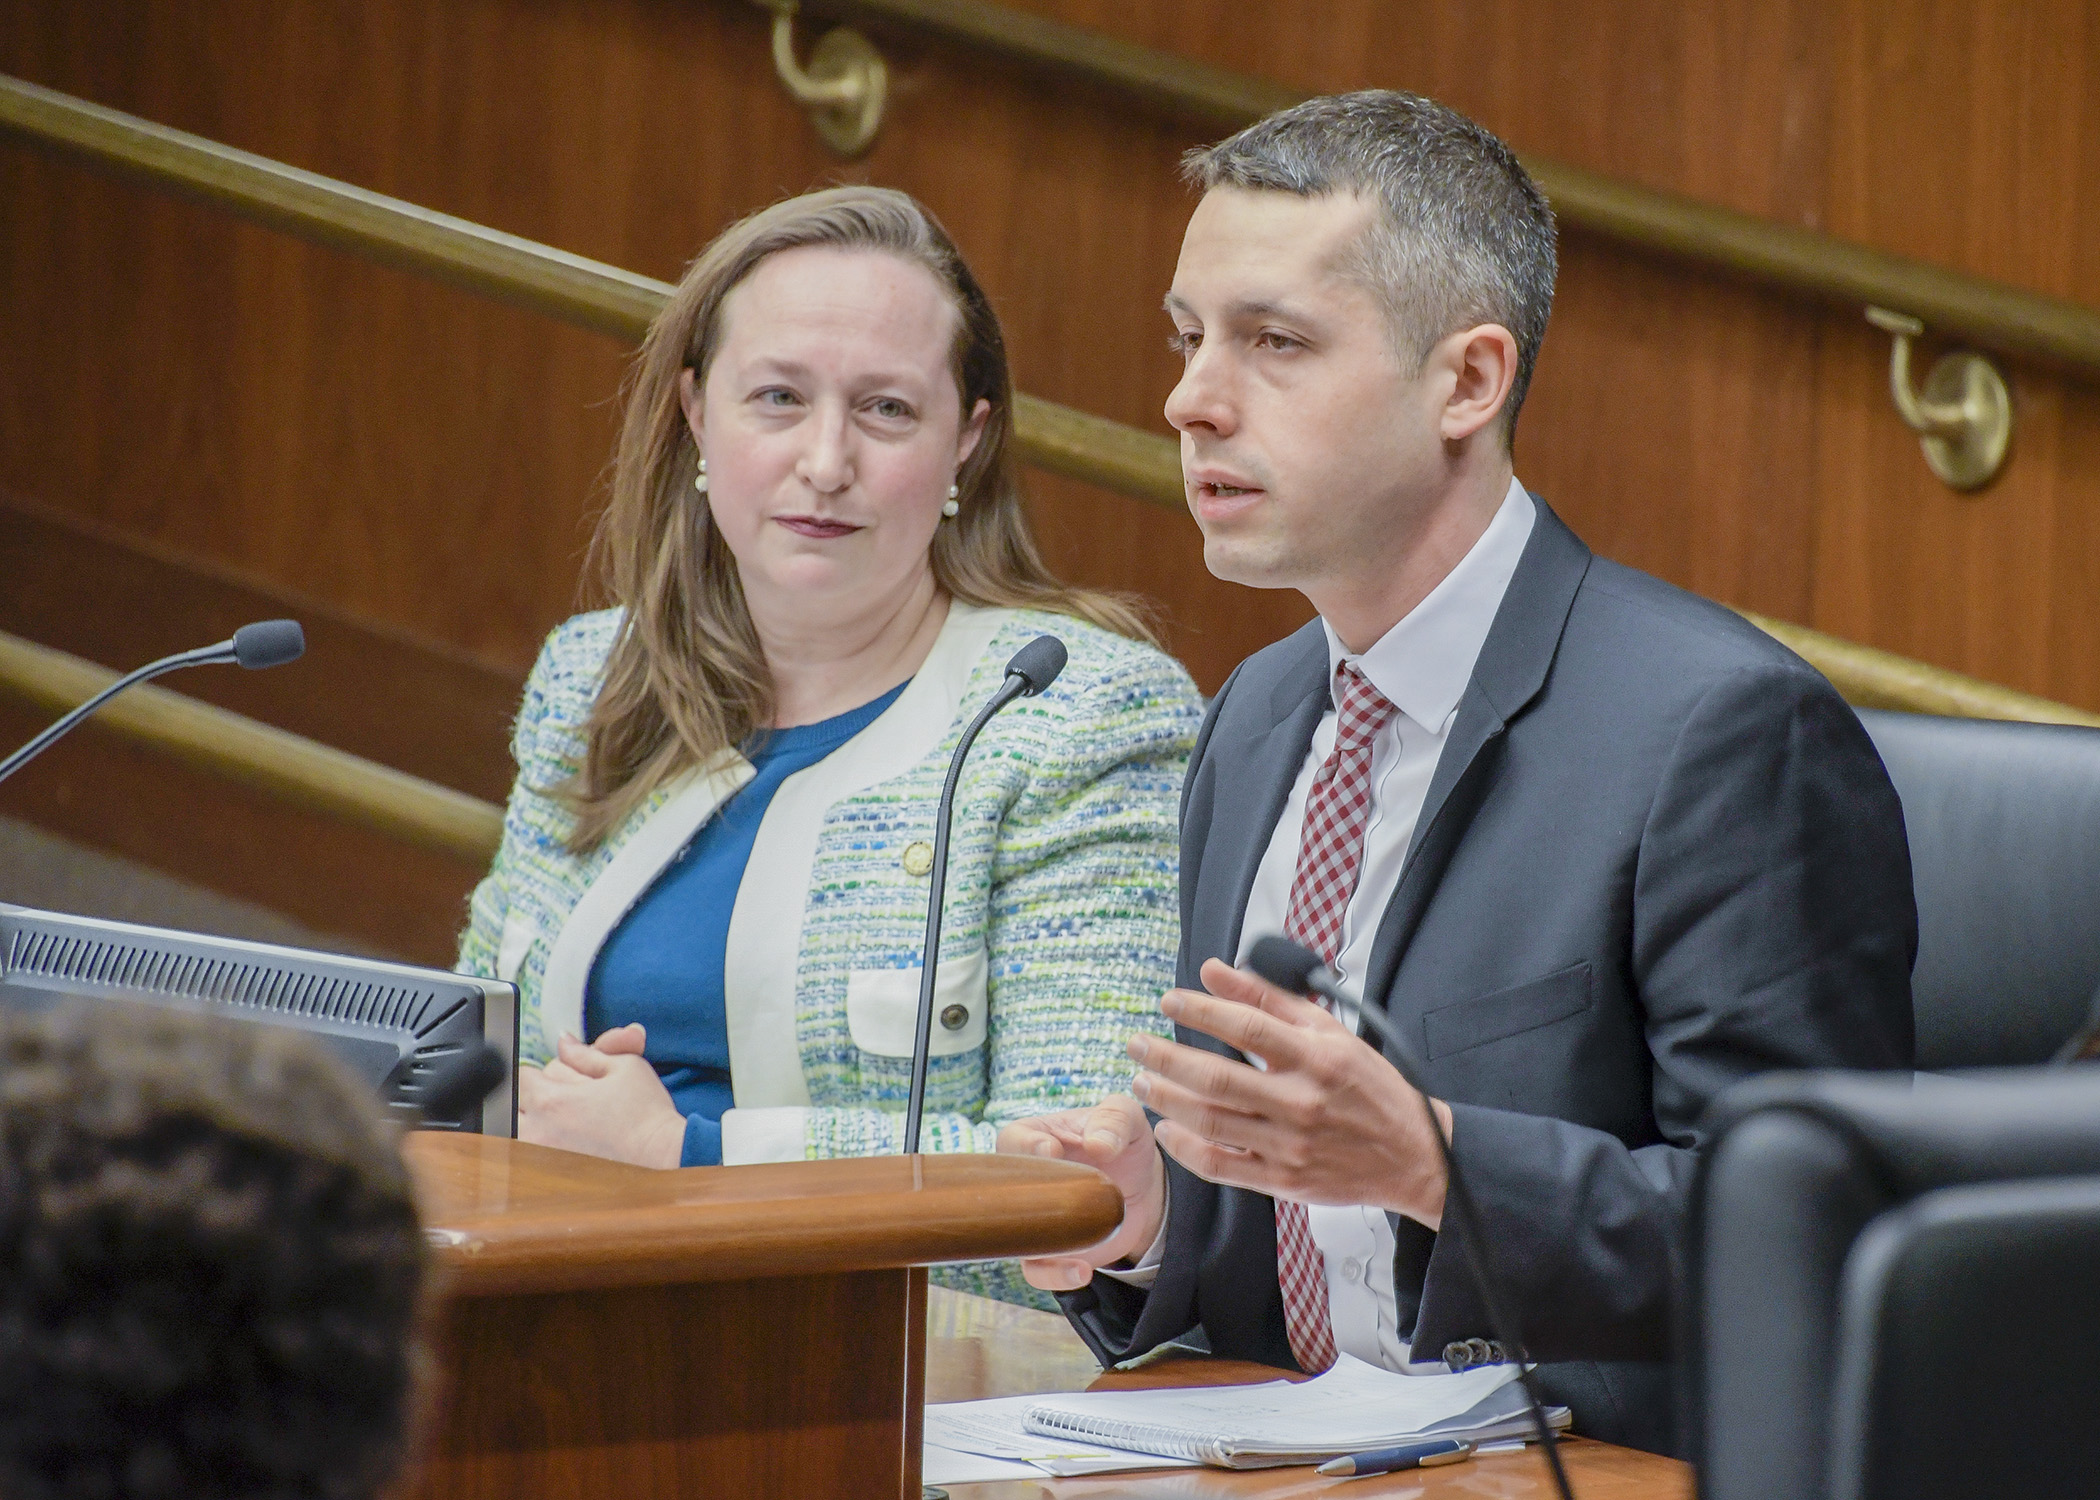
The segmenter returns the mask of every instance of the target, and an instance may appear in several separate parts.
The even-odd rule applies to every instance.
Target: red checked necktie
[[[1352,665],[1345,662],[1336,668],[1337,730],[1334,748],[1316,775],[1306,801],[1299,853],[1285,923],[1285,935],[1313,950],[1331,968],[1340,954],[1346,909],[1357,885],[1373,799],[1370,775],[1373,741],[1397,710]],[[1317,1374],[1332,1366],[1336,1357],[1323,1255],[1312,1239],[1305,1204],[1278,1199],[1275,1203],[1278,1271],[1291,1350],[1303,1369]]]

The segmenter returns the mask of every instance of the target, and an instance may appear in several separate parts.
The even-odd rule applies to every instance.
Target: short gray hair
[[[1504,433],[1512,435],[1550,315],[1556,268],[1554,217],[1546,199],[1508,147],[1488,130],[1443,104],[1405,91],[1369,90],[1312,99],[1264,118],[1221,143],[1186,153],[1181,174],[1192,186],[1277,191],[1307,197],[1354,193],[1376,202],[1380,211],[1359,248],[1357,270],[1386,308],[1399,350],[1419,364],[1439,340],[1464,328],[1495,322],[1507,328],[1516,341],[1519,368],[1504,411]]]

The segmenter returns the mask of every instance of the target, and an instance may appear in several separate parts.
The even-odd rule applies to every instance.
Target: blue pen
[[[1318,1466],[1315,1473],[1333,1476],[1364,1476],[1384,1474],[1411,1468],[1440,1466],[1464,1461],[1473,1454],[1473,1443],[1448,1438],[1417,1442],[1397,1447],[1343,1456]]]

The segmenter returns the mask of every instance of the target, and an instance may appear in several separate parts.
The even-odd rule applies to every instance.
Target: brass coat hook
[[[1989,483],[2002,468],[2009,444],[2012,418],[2008,389],[2001,375],[1985,356],[1966,350],[1948,354],[1933,363],[1921,392],[1913,390],[1910,377],[1911,344],[1925,332],[1918,318],[1877,307],[1868,307],[1866,319],[1893,336],[1890,370],[1891,397],[1902,421],[1918,434],[1927,465],[1938,478],[1957,491],[1974,491]]]
[[[825,33],[813,50],[807,71],[797,63],[794,50],[794,21],[799,9],[798,0],[756,0],[773,12],[772,51],[777,74],[791,96],[808,109],[815,129],[828,146],[845,158],[864,153],[873,141],[881,123],[887,92],[887,67],[881,55],[863,35],[843,26]]]

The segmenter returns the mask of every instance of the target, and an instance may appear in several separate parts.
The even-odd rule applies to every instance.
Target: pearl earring
[[[707,463],[703,455],[698,461],[698,469],[692,485],[697,492],[704,494],[708,492],[709,486],[707,471]]]
[[[942,508],[944,516],[952,518],[959,514],[959,485],[951,483],[948,492],[948,497]]]

